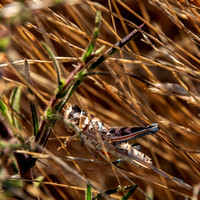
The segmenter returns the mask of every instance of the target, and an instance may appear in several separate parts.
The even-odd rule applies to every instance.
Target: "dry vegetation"
[[[3,13],[0,34],[1,39],[0,70],[1,75],[0,84],[1,99],[9,111],[16,119],[14,125],[10,124],[4,115],[1,119],[1,171],[0,180],[3,188],[0,194],[0,199],[6,199],[10,194],[15,199],[89,199],[89,195],[85,196],[87,189],[87,184],[92,186],[93,196],[113,188],[132,186],[138,186],[129,199],[198,199],[200,186],[200,115],[200,57],[199,53],[200,43],[200,4],[199,0],[141,0],[75,1],[67,1],[61,4],[56,4],[48,0],[43,4],[34,2],[30,5],[27,0],[24,4],[18,5],[11,1],[4,0],[1,5]],[[94,51],[105,45],[105,49],[100,53],[102,54],[144,22],[145,26],[136,37],[97,67],[92,75],[88,75],[68,100],[67,104],[76,104],[99,118],[111,126],[145,126],[152,123],[158,123],[161,128],[157,134],[141,138],[136,141],[141,144],[143,152],[152,158],[153,166],[148,169],[135,167],[124,163],[119,167],[102,158],[95,152],[89,152],[83,143],[77,138],[68,143],[66,149],[56,150],[63,144],[64,140],[72,135],[66,132],[62,118],[65,108],[58,114],[60,118],[51,129],[51,133],[46,145],[41,154],[34,154],[38,159],[32,170],[32,181],[24,181],[23,186],[19,186],[17,180],[28,178],[21,170],[21,178],[17,176],[12,163],[15,159],[19,162],[19,155],[29,155],[28,150],[34,152],[35,147],[16,146],[13,140],[34,142],[30,139],[33,135],[32,113],[30,107],[30,100],[34,103],[37,111],[39,122],[44,121],[46,109],[55,97],[57,86],[57,73],[51,58],[41,43],[42,40],[50,47],[59,65],[62,78],[66,79],[75,68],[82,63],[81,57],[91,40],[95,24],[95,18],[97,11],[101,11],[101,25]],[[21,88],[20,108],[18,109],[9,101],[12,91],[17,87]],[[126,189],[103,197],[107,199],[121,199],[130,190]],[[2,132],[5,127],[9,128],[12,137],[3,137]],[[100,56],[98,55],[88,63],[92,63]],[[40,181],[37,187],[30,183]],[[29,165],[22,159],[21,165]],[[33,94],[28,93],[28,87],[32,90]],[[11,156],[10,152],[14,152],[15,158]],[[12,9],[8,9],[8,5],[13,5]],[[30,79],[28,70],[30,66]]]

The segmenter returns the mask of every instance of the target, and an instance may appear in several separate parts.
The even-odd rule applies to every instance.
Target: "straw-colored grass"
[[[81,57],[92,37],[96,12],[100,10],[102,15],[100,32],[95,45],[95,51],[105,44],[104,52],[140,25],[145,24],[139,35],[96,68],[93,72],[102,72],[87,77],[80,85],[70,98],[67,104],[77,104],[112,127],[121,126],[146,126],[152,123],[158,123],[161,129],[156,134],[135,140],[141,144],[142,152],[152,158],[153,167],[149,169],[140,168],[124,163],[119,167],[112,165],[95,152],[89,152],[84,144],[77,138],[68,143],[65,149],[57,150],[70,135],[67,131],[62,120],[58,120],[53,128],[51,126],[51,134],[43,152],[38,154],[34,153],[38,159],[32,170],[34,179],[43,175],[43,180],[35,190],[26,188],[27,191],[42,199],[84,199],[88,181],[91,183],[93,195],[120,186],[139,185],[136,190],[129,199],[185,199],[190,198],[197,200],[199,196],[200,180],[200,122],[199,117],[200,109],[200,73],[199,69],[200,63],[199,55],[200,35],[200,1],[172,0],[143,0],[139,1],[135,0],[110,0],[104,1],[80,1],[72,6],[67,3],[55,4],[48,8],[38,3],[38,9],[28,8],[26,18],[21,17],[18,22],[4,16],[0,37],[5,32],[10,39],[10,44],[0,56],[1,62],[0,69],[1,75],[0,85],[1,99],[7,103],[11,92],[16,86],[21,86],[22,91],[19,120],[21,127],[20,134],[26,142],[33,134],[33,130],[29,103],[30,97],[35,104],[40,121],[55,94],[57,86],[57,75],[53,63],[48,54],[40,42],[44,41],[52,50],[60,66],[62,78],[66,79],[76,66],[81,63]],[[4,154],[2,164],[10,180],[13,173],[8,166],[9,160]],[[25,71],[25,58],[27,59],[30,69],[32,87],[24,77]],[[121,199],[129,190],[125,190],[104,197],[114,199]],[[34,97],[27,93],[27,85],[33,91]],[[2,9],[6,8],[6,3],[1,5]],[[63,110],[59,116],[65,115]],[[13,130],[11,126],[6,124]]]

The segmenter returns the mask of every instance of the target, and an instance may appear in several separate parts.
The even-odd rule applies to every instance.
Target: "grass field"
[[[151,199],[184,200],[188,199],[197,200],[200,196],[200,72],[200,56],[199,52],[200,44],[200,0],[136,0],[80,1],[27,1],[21,2],[3,0],[0,5],[0,76],[0,132],[1,136],[0,145],[1,154],[0,169],[0,178],[1,186],[0,199],[107,199]],[[89,150],[81,135],[85,133],[80,127],[72,126],[78,136],[72,138],[72,133],[68,131],[65,125],[70,126],[70,121],[64,118],[66,105],[75,104],[100,119],[111,127],[127,126],[132,127],[144,127],[157,122],[160,128],[157,133],[139,138],[132,142],[141,144],[141,151],[152,159],[152,166],[143,162],[144,167],[138,167],[125,162],[115,165],[111,162],[121,157],[114,158],[109,154],[96,150]],[[133,38],[129,35],[135,30]]]

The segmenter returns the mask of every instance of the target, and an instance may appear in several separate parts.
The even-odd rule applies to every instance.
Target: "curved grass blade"
[[[11,106],[16,113],[16,114],[19,113],[20,109],[21,92],[21,87],[19,87],[15,88],[12,92],[12,93],[10,97],[10,102]],[[12,118],[12,123],[16,128],[20,129],[21,127],[19,122],[15,116],[13,115],[15,114],[11,114]]]
[[[62,87],[61,77],[59,64],[55,58],[55,57],[51,49],[43,42],[41,42],[41,44],[48,54],[52,60],[54,64],[55,70],[56,68],[57,78],[57,83],[59,91],[61,91]]]

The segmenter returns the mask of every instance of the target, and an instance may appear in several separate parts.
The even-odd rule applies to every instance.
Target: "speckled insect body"
[[[152,124],[146,127],[117,127],[112,128],[108,125],[103,122],[98,118],[88,113],[84,110],[82,110],[76,105],[69,105],[66,110],[65,119],[72,123],[74,125],[78,126],[83,133],[82,136],[87,146],[91,149],[97,150],[101,149],[101,145],[95,138],[96,133],[99,133],[103,142],[113,146],[112,147],[105,150],[115,156],[124,160],[139,167],[138,162],[136,162],[132,159],[122,155],[117,151],[119,150],[128,155],[132,155],[138,158],[146,163],[151,164],[151,159],[146,155],[140,151],[140,145],[132,145],[127,142],[143,136],[156,133],[159,129],[158,124]],[[87,132],[92,137],[89,137],[86,133]]]

